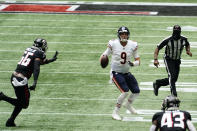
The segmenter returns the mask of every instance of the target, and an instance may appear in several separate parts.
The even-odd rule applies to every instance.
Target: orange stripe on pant
[[[113,80],[115,84],[121,92],[124,92],[121,87],[115,79],[113,76],[112,80]]]

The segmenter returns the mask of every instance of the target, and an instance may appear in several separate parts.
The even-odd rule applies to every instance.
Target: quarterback
[[[111,77],[113,82],[121,92],[120,96],[117,98],[117,102],[112,114],[112,118],[116,120],[122,120],[121,115],[120,117],[119,111],[122,105],[131,113],[136,114],[138,113],[136,111],[131,105],[138,95],[139,95],[140,91],[137,80],[135,78],[129,71],[130,67],[137,66],[141,65],[140,64],[140,56],[139,56],[137,51],[138,47],[137,42],[136,42],[129,40],[130,32],[128,28],[126,27],[120,27],[117,32],[118,38],[119,39],[110,40],[107,48],[101,56],[99,61],[103,61],[103,59],[107,57],[107,59],[109,55],[112,55],[111,62]],[[126,99],[129,94],[129,90],[131,93],[127,100],[125,104],[123,104],[124,100]],[[131,60],[133,57],[134,61],[132,63]],[[103,67],[102,64],[101,62],[101,66]]]

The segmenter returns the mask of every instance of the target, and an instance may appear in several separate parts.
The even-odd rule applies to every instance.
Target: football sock
[[[20,112],[21,112],[22,108],[23,107],[17,106],[16,106],[13,111],[11,115],[10,119],[14,121]]]

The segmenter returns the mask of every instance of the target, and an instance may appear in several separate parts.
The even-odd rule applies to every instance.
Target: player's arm
[[[33,73],[34,81],[32,86],[30,86],[30,90],[35,90],[38,78],[40,71],[40,64],[42,60],[39,58],[35,58],[34,63],[34,68]]]
[[[157,46],[154,52],[154,65],[158,68],[159,63],[158,58],[159,50]]]
[[[58,51],[56,51],[54,55],[51,59],[44,59],[42,63],[42,65],[51,63],[52,62],[56,61],[58,55]]]
[[[153,64],[158,68],[159,64],[158,57],[160,49],[161,49],[168,44],[169,40],[169,38],[164,40],[158,45],[157,46],[155,49],[154,54],[154,60]]]
[[[112,47],[109,43],[108,46],[106,50],[104,51],[100,57],[100,62],[101,60],[101,58],[104,56],[109,56],[112,52]]]
[[[129,65],[132,66],[139,66],[140,64],[140,57],[137,51],[137,46],[133,53],[134,61],[133,62],[129,61],[128,62]]]
[[[156,127],[157,121],[155,119],[152,123],[151,128],[150,126],[150,131],[157,131],[157,125]]]
[[[187,124],[189,131],[196,131],[195,127],[194,126],[190,120],[187,120]]]
[[[186,54],[192,57],[192,54],[190,50],[190,45],[189,45],[187,46],[186,47]]]
[[[106,50],[105,50],[101,56],[104,55],[105,55],[109,56],[112,52],[112,47],[109,43],[108,46]]]

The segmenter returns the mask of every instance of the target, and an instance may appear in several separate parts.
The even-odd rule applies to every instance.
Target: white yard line
[[[79,19],[75,20],[74,19],[72,20],[73,19],[69,20],[63,19],[50,20],[32,19],[0,19],[0,21],[24,21],[39,22],[75,22],[79,23],[77,22],[86,23],[140,23],[144,24],[142,23],[155,24],[171,24],[169,23],[173,24],[178,22],[176,21],[170,21],[172,22],[166,21],[132,21],[134,20],[128,21],[129,20],[125,21],[112,21],[108,20],[110,21],[100,20],[77,20]],[[193,22],[186,22],[186,21],[183,23],[188,24],[193,24]],[[90,15],[91,17],[93,16],[91,15]],[[40,15],[42,15],[41,13]],[[46,15],[45,13],[44,15]],[[107,17],[109,17],[108,15]],[[7,16],[7,13],[6,14]]]
[[[20,33],[19,34],[15,33],[0,33],[0,36],[47,36],[62,37],[73,37],[73,35],[71,34],[37,34],[33,33],[29,34],[28,33],[24,34]],[[95,35],[89,34],[86,34],[82,35],[77,35],[77,37],[92,37],[90,38],[95,37],[115,37],[115,35],[108,35],[94,34]],[[135,35],[131,36],[134,38],[164,38],[167,36],[159,36],[153,35],[153,36],[151,35],[147,36],[143,35],[141,36],[137,35],[133,36]],[[191,36],[190,39],[196,39],[197,37],[195,37]]]
[[[109,75],[109,73],[103,73],[89,72],[65,72],[67,71],[63,72],[65,71],[59,72],[50,72],[46,71],[48,72],[43,72],[41,73],[50,74],[75,74],[90,75]],[[148,76],[166,76],[166,74],[159,74],[153,73],[155,74],[143,73],[133,73],[133,75],[137,75]],[[197,74],[180,74],[180,76],[197,76]],[[0,69],[0,73],[11,73],[14,71],[1,71]]]
[[[100,116],[111,117],[111,114],[106,114],[102,113],[104,114],[92,113],[76,113],[60,112],[22,112],[21,115],[43,115],[52,116],[56,115],[56,116],[58,115],[63,117],[64,116],[85,116],[96,117]],[[137,117],[137,115],[133,116],[122,114],[120,115],[123,115],[123,120],[121,121],[132,121],[147,122],[151,122],[151,119],[153,115],[154,113],[162,111],[160,110],[147,110],[139,109],[138,111],[137,109],[138,115]],[[197,117],[196,119],[197,113],[197,111],[189,111],[187,112],[191,112],[190,113],[192,117],[193,123],[197,123]],[[11,114],[11,112],[0,112],[1,115],[7,114]],[[148,119],[144,119],[144,117],[142,116],[146,116],[151,117],[151,118]]]
[[[73,41],[69,42],[59,42],[52,41],[48,42],[50,45],[53,44],[63,44],[68,45],[66,44],[71,45],[71,44],[74,45],[72,44],[81,45],[107,45],[108,42],[107,41],[105,42],[93,42],[95,43],[91,42],[84,42],[86,43],[82,42],[77,42]],[[1,44],[18,44],[16,45],[21,44],[32,44],[32,42],[28,41],[24,42],[26,41],[0,41]],[[157,46],[156,42],[155,44],[150,43],[146,43],[138,42],[138,44],[140,47],[147,46],[154,46],[156,47]],[[197,44],[192,44],[195,42],[190,42],[191,47],[197,48]]]
[[[102,54],[103,52],[92,51],[92,52],[78,51],[58,51],[61,53],[66,53],[71,54],[69,53],[76,54]],[[0,50],[0,52],[18,52],[16,53],[24,52],[24,50]],[[139,52],[140,55],[153,55],[153,53],[145,52]],[[48,50],[47,52],[56,52],[54,51]],[[193,55],[196,55],[196,53],[193,53]],[[162,55],[163,55],[163,53],[159,53]]]
[[[64,37],[71,37],[74,35],[70,34],[37,34],[33,33],[29,34],[28,33],[24,34],[10,33],[0,33],[0,35],[5,36],[49,36]],[[78,35],[75,37],[92,37],[90,38],[95,37],[113,37],[116,35],[106,35],[96,34],[92,35],[90,34],[87,34],[83,35]],[[163,38],[166,36],[143,36],[145,35],[141,36],[137,35],[136,36],[132,36],[132,37],[137,38]],[[197,37],[189,37],[192,38],[197,38]]]
[[[81,30],[81,29],[85,30],[83,29],[88,30],[117,30],[117,28],[113,27],[109,28],[111,27],[106,28],[100,27],[73,27],[65,26],[67,27],[63,26],[62,27],[56,26],[52,26],[54,27],[48,26],[24,26],[8,25],[6,26],[5,24],[4,26],[0,26],[0,28],[31,28],[46,29],[74,29]],[[152,28],[135,28],[133,27],[129,29],[134,30],[145,30],[145,29],[149,30],[162,31],[166,31],[166,29]]]
[[[194,87],[196,87],[197,87],[197,83],[191,82],[177,82],[176,85],[177,86],[176,90],[180,92],[197,92],[197,88]],[[143,90],[153,90],[153,86],[152,88],[153,82],[140,82],[140,84],[139,85],[144,87],[139,89]],[[160,88],[159,91],[170,91],[170,88],[168,87],[163,87],[165,88]],[[185,88],[179,88],[181,87],[187,87]],[[187,88],[189,87],[193,87],[193,88]]]
[[[181,65],[179,66],[184,67],[196,67],[197,65],[197,60],[186,60],[182,59],[181,61]],[[160,59],[158,60],[160,64],[159,63],[159,67],[166,67],[163,60]],[[150,67],[155,67],[153,63],[153,60],[151,60],[149,66]]]

